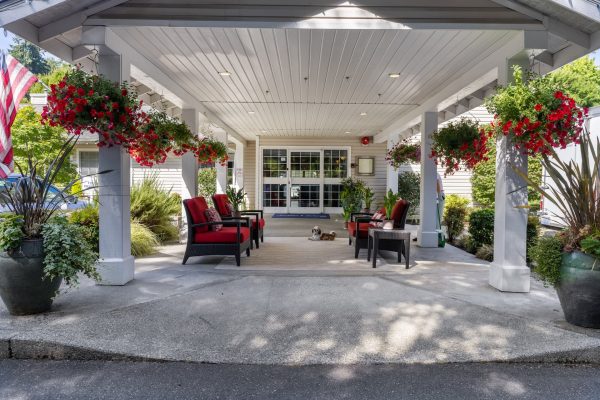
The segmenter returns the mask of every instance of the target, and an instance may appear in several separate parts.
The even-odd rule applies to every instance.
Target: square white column
[[[387,178],[386,193],[390,188],[394,193],[398,193],[398,170],[389,164],[387,164]],[[400,140],[398,134],[391,134],[387,141],[387,150],[389,150]]]
[[[432,140],[431,135],[437,130],[438,122],[438,112],[425,112],[422,117],[421,128],[421,173],[420,196],[420,223],[417,234],[419,247],[438,247],[437,216],[437,192],[436,188],[437,180],[437,167],[434,160],[430,158]]]
[[[224,194],[227,188],[227,164],[222,165],[216,161],[215,166],[217,174],[217,193]],[[222,142],[227,146],[228,142],[228,136],[226,132],[222,130],[214,133],[214,138]]]
[[[182,198],[187,199],[195,197],[198,195],[198,165],[197,160],[193,153],[189,152],[181,157]],[[198,135],[198,113],[196,109],[186,108],[182,110],[181,119],[190,129],[194,134]]]
[[[99,152],[99,171],[111,171],[98,176],[99,192],[99,247],[100,259],[98,268],[101,278],[100,285],[123,285],[130,281],[134,278],[134,258],[131,254],[130,201],[130,157],[127,151],[120,146],[100,147]],[[99,55],[98,73],[116,82],[121,82],[129,80],[129,63],[120,56],[116,55]]]
[[[509,292],[530,292],[530,270],[526,264],[526,242],[528,211],[528,197],[527,184],[515,171],[513,167],[527,173],[528,166],[527,157],[515,148],[510,138],[502,136],[497,139],[495,206],[494,237],[494,260],[490,267],[489,284],[499,290]],[[499,70],[499,84],[506,84],[512,80],[513,65],[520,65],[524,70],[530,66],[527,57],[518,57],[507,61]]]

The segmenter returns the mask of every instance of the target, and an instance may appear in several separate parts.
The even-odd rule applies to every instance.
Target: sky
[[[3,30],[1,31],[0,32],[0,50],[8,50],[13,40],[14,35],[7,31]],[[596,51],[591,54],[592,58],[595,60],[596,64],[600,66],[600,50]]]

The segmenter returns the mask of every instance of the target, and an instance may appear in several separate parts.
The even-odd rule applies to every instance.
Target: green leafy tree
[[[9,53],[14,57],[30,71],[34,74],[38,75],[41,74],[46,74],[50,73],[51,68],[41,49],[35,45],[25,40],[17,38],[15,38],[11,46],[10,45]]]
[[[61,128],[41,125],[40,116],[33,107],[29,106],[20,107],[11,130],[15,161],[24,171],[28,171],[27,160],[27,155],[31,154],[34,161],[38,163],[38,171],[45,173],[45,170],[48,165],[48,160],[54,159],[67,139],[67,133]],[[77,174],[76,167],[73,163],[66,161],[59,173],[57,177],[56,182],[60,184],[65,184],[76,178]]]
[[[48,87],[53,84],[58,84],[62,80],[65,75],[71,68],[68,64],[60,63],[53,62],[51,71],[47,74],[41,75],[38,76],[38,79],[48,86]],[[38,82],[31,86],[29,93],[43,93],[47,89],[40,83]]]
[[[550,82],[558,84],[568,94],[581,106],[586,107],[590,107],[600,104],[600,69],[591,57],[586,56],[577,60],[558,69],[549,75]]]

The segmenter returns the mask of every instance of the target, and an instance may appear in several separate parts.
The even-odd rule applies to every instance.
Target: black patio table
[[[368,232],[368,256],[367,260],[370,261],[371,257],[371,251],[373,248],[373,268],[376,268],[376,260],[380,245],[380,241],[383,240],[396,244],[392,248],[397,251],[398,257],[398,262],[401,262],[401,255],[404,254],[405,262],[405,268],[409,270],[410,240],[411,233],[405,230],[397,229],[370,228]],[[386,250],[390,250],[390,246],[386,246]]]

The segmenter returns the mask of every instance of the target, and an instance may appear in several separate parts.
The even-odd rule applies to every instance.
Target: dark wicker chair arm
[[[260,213],[260,218],[264,218],[264,211],[262,210],[245,210],[240,212],[243,214],[248,213]]]
[[[222,221],[224,225],[229,226],[231,222],[239,224],[241,223],[242,226],[250,227],[250,218],[244,217],[237,218],[235,217],[224,217],[223,216]]]
[[[373,214],[373,213],[355,212],[356,213],[351,213],[350,218],[351,221],[355,221],[355,216],[372,216]]]

